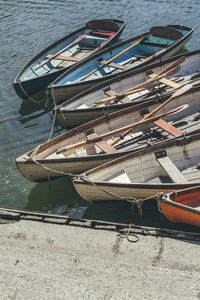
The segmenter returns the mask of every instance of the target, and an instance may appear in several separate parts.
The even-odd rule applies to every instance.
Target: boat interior
[[[100,22],[98,20],[94,20],[87,23],[84,29],[69,37],[64,40],[53,47],[49,49],[44,53],[29,66],[27,68],[25,72],[23,72],[19,79],[22,81],[28,79],[35,78],[60,69],[69,67],[91,54],[107,40],[116,34],[120,27],[115,23],[109,20],[105,20]],[[44,61],[50,58],[59,51],[59,55],[50,60],[44,66],[43,63]],[[71,45],[68,47],[66,46]]]
[[[161,70],[167,66],[167,64],[160,66],[152,68],[152,73],[148,72],[143,72],[136,74],[131,75],[124,78],[120,78],[120,81],[116,80],[106,84],[91,88],[87,93],[83,93],[68,100],[59,106],[59,110],[63,113],[67,112],[71,110],[80,110],[81,113],[89,108],[93,108],[119,105],[130,102],[140,102],[150,98],[148,97],[154,97],[158,98],[173,91],[174,88],[179,85],[183,85],[189,83],[194,80],[196,80],[195,85],[196,87],[199,83],[200,79],[200,53],[198,53],[187,57],[186,56],[184,61],[179,65],[180,69],[174,74],[169,76],[164,76],[168,81],[164,84],[157,81],[153,81],[147,88],[140,91],[135,91],[135,86],[143,83],[150,79],[153,75],[158,74]],[[125,95],[123,98],[119,96],[126,93],[129,89],[133,89],[133,93],[129,92],[129,95]],[[117,96],[112,100],[108,100],[112,96]]]
[[[93,123],[93,129],[90,124],[83,129],[73,130],[49,142],[34,155],[34,159],[44,159],[44,160],[72,158],[79,158],[91,156],[97,156],[100,154],[111,154],[119,152],[123,152],[125,153],[142,149],[147,149],[159,142],[180,136],[185,136],[200,131],[200,91],[186,95],[185,95],[171,102],[169,107],[165,108],[161,113],[165,113],[169,108],[172,113],[164,115],[164,116],[151,122],[147,122],[137,127],[133,130],[125,130],[118,133],[111,134],[104,138],[95,140],[95,138],[103,134],[134,123],[140,120],[143,115],[157,107],[156,103],[147,110],[146,109],[139,111],[132,108],[130,111],[126,110],[118,117],[111,119],[107,122]],[[85,144],[73,147],[73,145],[85,141]],[[32,152],[27,155],[31,156]]]
[[[174,201],[172,202],[178,203],[182,205],[197,209],[198,210],[200,210],[200,188],[198,187],[194,187],[196,188],[188,189],[183,191],[171,193],[169,195],[169,200]]]
[[[188,31],[181,31],[177,29],[166,26],[166,27],[159,26],[151,28],[149,32],[144,34],[142,38],[132,39],[128,43],[123,44],[119,47],[114,47],[111,51],[101,54],[101,56],[93,58],[86,63],[76,68],[68,74],[61,76],[58,80],[54,81],[56,86],[68,84],[74,82],[80,82],[100,78],[103,76],[115,73],[117,73],[121,70],[125,70],[135,66],[146,60],[148,58],[166,48],[170,46],[187,33]],[[89,73],[94,71],[95,67],[99,69],[89,76],[88,75]],[[122,53],[121,55],[117,57],[118,53]],[[110,60],[115,57],[111,62],[107,63]],[[132,48],[131,46],[135,44]]]
[[[140,152],[129,155],[101,166],[85,173],[86,176],[91,180],[95,182],[106,182],[123,184],[140,183],[148,184],[171,183],[200,183],[200,164],[199,139],[190,143],[177,147],[177,145],[170,147],[164,147],[157,151],[153,151],[149,153],[145,153],[145,150],[141,156]]]

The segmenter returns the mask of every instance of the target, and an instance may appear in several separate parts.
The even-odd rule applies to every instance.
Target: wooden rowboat
[[[134,200],[152,198],[156,199],[159,193],[167,193],[200,185],[200,171],[199,169],[200,155],[199,149],[200,145],[200,133],[185,138],[179,137],[159,143],[148,149],[138,151],[92,169],[78,176],[73,178],[73,182],[76,189],[80,196],[88,202],[97,201],[120,200]]]
[[[138,70],[132,70],[125,74],[123,72],[118,75],[118,77],[102,83],[82,92],[58,106],[57,106],[55,111],[58,123],[64,128],[68,128],[76,126],[124,108],[129,107],[138,103],[154,97],[159,98],[165,93],[170,93],[169,84],[172,88],[176,88],[180,85],[182,85],[194,78],[200,78],[200,50],[186,53],[183,55],[175,56],[164,61],[155,63]],[[145,84],[155,74],[159,74],[164,68],[177,61],[179,61],[180,70],[170,76],[164,78],[170,79],[170,81],[162,78],[158,81],[155,80],[147,85],[144,85],[144,89],[137,92],[135,87],[139,84]],[[125,93],[132,88],[132,91]]]
[[[163,103],[163,99],[158,100],[154,99],[125,109],[111,114],[106,117],[102,117],[72,129],[48,142],[41,145],[17,158],[16,163],[20,171],[27,179],[38,182],[62,176],[68,173],[78,174],[92,168],[140,149],[148,148],[161,140],[169,139],[175,136],[184,135],[190,135],[192,132],[200,130],[199,112],[200,108],[200,86],[187,91],[189,93],[181,94],[172,100],[174,94]],[[145,119],[144,114],[148,114],[148,110],[151,114],[159,108],[158,112],[150,118]],[[134,128],[134,131],[128,130]],[[135,124],[139,125],[136,128]]]
[[[63,101],[84,90],[102,82],[117,77],[119,73],[126,73],[131,69],[136,69],[156,61],[172,56],[188,42],[192,35],[193,29],[184,26],[176,25],[170,25],[168,26],[162,26],[152,27],[148,32],[119,43],[111,48],[103,50],[91,56],[64,73],[58,78],[48,87],[48,91],[57,103],[63,102]]]
[[[86,23],[87,24],[76,31],[65,36],[48,47],[38,54],[26,64],[18,74],[14,80],[13,85],[18,96],[22,98],[26,98],[31,95],[46,88],[51,82],[72,66],[93,53],[109,46],[116,42],[119,37],[122,33],[126,23],[127,22],[115,19],[105,19],[101,20],[92,20]]]
[[[200,227],[200,186],[190,188],[174,192],[167,194],[160,194],[158,198],[158,205],[160,210],[166,218],[170,221],[174,223],[182,223],[186,224]]]

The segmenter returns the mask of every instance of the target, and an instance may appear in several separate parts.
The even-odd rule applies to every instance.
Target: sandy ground
[[[10,223],[0,222],[0,299],[41,299],[97,299],[101,300],[128,299],[200,299],[200,244],[177,240],[169,238],[146,236],[139,235],[139,241],[131,244],[126,238],[121,238],[116,231],[99,230],[63,225],[43,223],[24,220],[18,222]]]

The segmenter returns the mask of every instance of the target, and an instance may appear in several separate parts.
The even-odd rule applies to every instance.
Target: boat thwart
[[[48,90],[56,102],[59,103],[64,101],[86,89],[110,79],[115,78],[121,73],[126,73],[133,69],[137,69],[159,60],[172,56],[188,42],[192,35],[193,29],[191,28],[179,25],[169,25],[167,26],[159,26],[153,27],[147,32],[117,44],[111,48],[106,49],[94,54],[78,64],[72,67],[49,85]]]
[[[81,28],[65,36],[48,47],[38,54],[27,63],[17,75],[13,83],[14,88],[19,97],[26,98],[31,95],[44,89],[54,80],[73,65],[78,63],[90,55],[115,43],[123,31],[126,23],[127,22],[115,19],[105,19],[101,20],[92,20],[88,22]]]

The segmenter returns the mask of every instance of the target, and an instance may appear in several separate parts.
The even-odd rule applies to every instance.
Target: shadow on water
[[[18,119],[22,124],[34,119],[38,118],[47,113],[53,110],[53,105],[49,99],[47,99],[45,92],[45,90],[43,90],[36,94],[30,96],[30,98],[23,99],[22,102],[22,103],[18,112],[20,115],[19,119]]]
[[[29,211],[38,211],[48,213],[68,216],[74,219],[80,220],[81,218],[91,220],[99,220],[109,222],[140,225],[140,226],[163,227],[171,229],[192,232],[199,232],[198,228],[182,224],[174,224],[167,221],[160,213],[158,209],[156,200],[149,200],[142,205],[142,215],[141,217],[137,207],[129,202],[123,201],[106,201],[89,203],[82,199],[77,193],[69,177],[63,177],[63,178],[52,180],[54,181],[36,184],[28,196],[28,204],[25,209]]]

